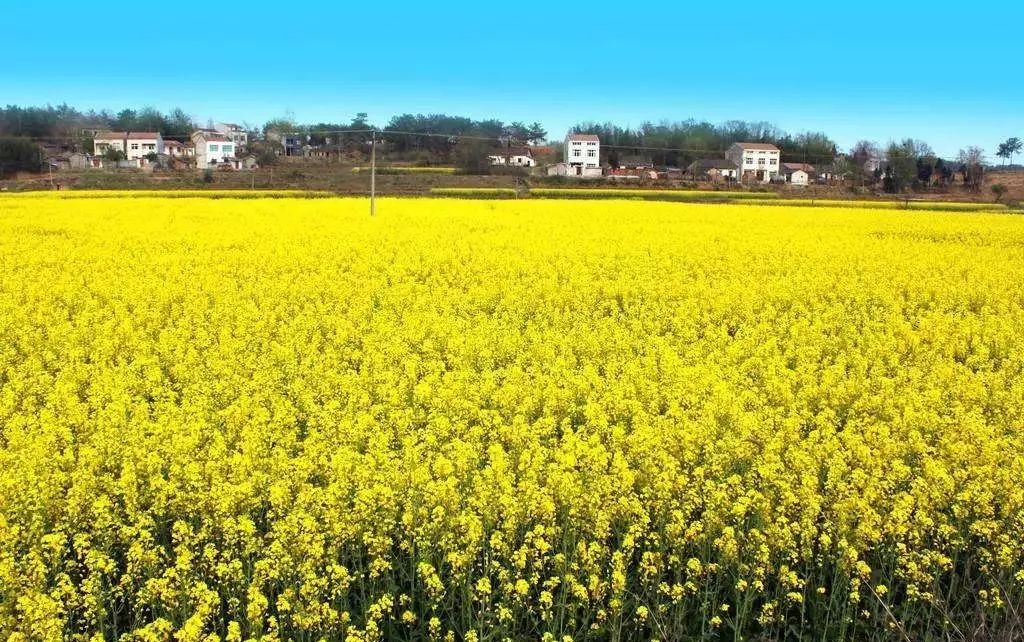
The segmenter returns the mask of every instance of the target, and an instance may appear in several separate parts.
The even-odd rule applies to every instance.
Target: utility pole
[[[375,215],[375,195],[376,163],[375,158],[376,132],[374,129],[371,133],[371,173],[370,196],[370,213],[371,217]]]

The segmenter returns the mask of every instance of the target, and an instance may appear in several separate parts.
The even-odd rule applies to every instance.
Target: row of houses
[[[758,182],[762,183],[783,182],[804,187],[818,178],[814,166],[804,163],[782,163],[780,149],[772,144],[740,142],[729,147],[722,158],[697,159],[683,171],[676,169],[664,173],[694,180],[714,182]],[[650,158],[637,155],[620,157],[614,168],[602,163],[601,142],[598,136],[590,134],[569,134],[565,139],[563,160],[546,168],[547,175],[583,178],[640,178],[646,175],[659,176]],[[489,158],[492,165],[508,165],[527,168],[534,168],[537,163],[532,147],[520,146],[495,151]]]
[[[193,167],[200,169],[254,169],[257,165],[255,156],[246,153],[248,134],[244,128],[232,123],[220,123],[212,128],[196,129],[186,141],[166,139],[158,132],[107,131],[99,130],[91,132],[93,139],[93,152],[89,154],[77,151],[48,153],[47,160],[50,166],[57,169],[75,169],[115,167],[124,168],[142,168],[152,164]]]

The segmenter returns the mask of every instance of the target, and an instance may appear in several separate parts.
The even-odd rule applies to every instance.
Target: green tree
[[[29,139],[17,137],[0,137],[0,177],[10,175],[20,171],[37,172],[42,170],[42,154],[40,148]]]
[[[1009,160],[1010,164],[1012,165],[1014,155],[1021,152],[1024,148],[1024,144],[1019,137],[1011,137],[999,145],[996,155]]]
[[[454,151],[454,157],[455,165],[462,174],[490,174],[491,168],[489,156],[494,148],[485,141],[467,138],[459,141],[456,145]]]
[[[126,155],[123,151],[113,148],[108,147],[102,154],[102,158],[108,161],[115,162],[126,160]]]
[[[917,161],[926,146],[912,139],[906,139],[899,143],[891,142],[886,152],[886,167],[883,179],[884,190],[890,193],[902,193],[912,186],[918,174]]]

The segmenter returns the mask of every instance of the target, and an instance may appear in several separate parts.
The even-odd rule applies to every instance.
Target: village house
[[[780,170],[780,150],[774,145],[763,143],[738,142],[729,147],[725,154],[726,159],[730,160],[739,168],[741,180],[767,183],[778,177]]]
[[[127,144],[125,132],[98,132],[94,137],[93,142],[95,155],[100,156],[105,154],[110,151],[115,151],[125,153]]]
[[[151,154],[164,154],[164,142],[159,132],[117,132],[103,131],[96,134],[93,140],[95,156],[102,156],[112,150],[121,152],[128,163],[123,166],[129,166],[140,167],[148,162],[147,157]]]
[[[242,127],[233,123],[217,123],[214,128],[216,132],[226,137],[234,144],[236,149],[245,148],[248,144],[248,132]]]
[[[564,151],[564,161],[548,168],[548,175],[565,176],[583,178],[600,178],[603,174],[600,162],[600,141],[598,136],[590,134],[568,134],[565,140]]]
[[[258,169],[258,163],[255,155],[251,154],[238,158],[228,159],[226,165],[232,169],[237,170],[251,170]]]
[[[172,158],[185,158],[194,157],[195,153],[195,149],[193,145],[174,140],[166,140],[164,143],[165,153]]]
[[[688,166],[686,172],[687,176],[693,180],[699,181],[720,182],[735,182],[738,178],[739,170],[735,163],[727,159],[701,159],[695,161]]]
[[[235,144],[228,138],[218,133],[212,133],[207,130],[197,130],[191,137],[195,152],[196,164],[197,169],[205,169],[215,167],[219,164],[226,162],[235,157]]]
[[[65,152],[48,156],[46,165],[55,170],[86,169],[91,167],[89,156],[81,152]]]
[[[802,163],[783,163],[781,172],[787,183],[799,186],[805,186],[809,184],[815,176],[815,169],[813,165]]]
[[[502,165],[506,165],[518,167],[534,167],[536,164],[530,147],[520,146],[493,150],[488,157],[491,165],[495,166]]]

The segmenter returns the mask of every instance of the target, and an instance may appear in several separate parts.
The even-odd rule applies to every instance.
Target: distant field
[[[139,642],[277,640],[372,642],[835,640],[865,641],[1016,640],[1024,578],[1024,217],[983,213],[595,200],[382,199],[372,219],[362,198],[259,198],[265,193],[178,197],[48,194],[0,199],[0,639]]]
[[[454,167],[425,167],[403,166],[377,166],[376,171],[381,174],[455,174],[458,169]],[[363,173],[371,171],[371,167],[366,166],[360,166],[352,168],[353,173]]]

